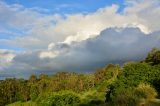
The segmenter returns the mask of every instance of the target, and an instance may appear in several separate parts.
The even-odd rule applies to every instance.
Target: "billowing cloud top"
[[[0,33],[11,34],[13,35],[8,39],[0,39],[0,43],[6,46],[10,46],[10,45],[24,49],[24,51],[18,53],[8,50],[0,50],[0,68],[1,76],[3,75],[7,76],[26,77],[31,74],[52,73],[63,70],[70,71],[90,72],[99,67],[103,66],[108,63],[116,63],[121,64],[127,61],[130,61],[142,59],[146,56],[147,52],[151,50],[154,47],[160,47],[160,23],[159,19],[160,15],[160,4],[159,0],[153,0],[155,1],[147,0],[137,0],[134,2],[126,1],[126,7],[120,12],[118,12],[118,5],[113,4],[113,5],[103,8],[99,9],[93,13],[85,13],[70,14],[62,16],[57,14],[50,15],[42,14],[41,12],[26,8],[21,5],[9,5],[3,2],[0,2],[0,22],[2,23],[0,26]],[[14,29],[14,33],[9,28]],[[4,18],[6,17],[13,17],[11,18]]]

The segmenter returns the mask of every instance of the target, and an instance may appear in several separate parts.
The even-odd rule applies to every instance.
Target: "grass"
[[[38,105],[34,102],[29,101],[27,102],[17,102],[7,105],[8,106],[36,106]]]

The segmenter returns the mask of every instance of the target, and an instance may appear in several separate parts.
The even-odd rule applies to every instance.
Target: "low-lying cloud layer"
[[[19,76],[24,74],[38,73],[36,74],[45,73],[53,73],[59,71],[70,71],[85,72],[89,72],[93,71],[97,68],[105,65],[109,63],[114,63],[121,64],[127,61],[131,61],[143,59],[147,54],[153,47],[160,47],[160,32],[156,32],[148,34],[143,34],[145,33],[141,32],[139,28],[110,28],[101,32],[97,37],[86,40],[79,43],[75,43],[71,45],[68,45],[63,43],[55,45],[54,46],[54,47],[47,51],[40,51],[28,52],[21,54],[18,55],[13,58],[12,62],[9,67],[5,68],[4,72],[13,73],[12,75]],[[42,52],[46,52],[46,56],[42,57],[41,56]],[[55,50],[57,53],[57,55],[55,55]],[[13,70],[15,71],[10,71]]]
[[[87,13],[67,14],[63,16],[56,14],[44,14],[39,11],[30,8],[26,8],[21,5],[9,5],[3,2],[0,2],[0,22],[0,33],[9,34],[13,34],[7,39],[0,39],[0,44],[7,46],[12,46],[21,48],[25,51],[17,53],[13,51],[9,50],[0,50],[0,77],[6,76],[25,77],[29,76],[31,74],[49,73],[53,73],[59,71],[66,71],[89,72],[93,71],[97,68],[109,63],[116,63],[121,64],[127,61],[132,61],[136,60],[143,59],[150,50],[154,47],[160,47],[160,23],[159,19],[160,15],[160,4],[159,0],[137,0],[133,1],[127,0],[126,3],[126,7],[120,12],[118,12],[119,6],[114,4],[111,6],[99,9],[93,13]],[[11,18],[5,18],[7,17],[13,17]]]

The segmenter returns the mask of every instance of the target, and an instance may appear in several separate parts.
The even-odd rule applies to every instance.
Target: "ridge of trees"
[[[81,74],[65,72],[59,72],[54,75],[50,76],[43,74],[39,76],[33,75],[27,80],[24,79],[8,78],[5,80],[0,81],[0,106],[4,106],[18,101],[25,102],[31,101],[38,106],[118,106],[135,106],[141,103],[146,104],[150,101],[155,98],[160,98],[160,49],[154,48],[148,55],[145,60],[138,62],[127,62],[122,68],[118,65],[110,64],[103,68],[97,69],[95,73],[89,74]]]

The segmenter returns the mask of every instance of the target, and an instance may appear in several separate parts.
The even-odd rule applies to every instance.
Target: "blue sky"
[[[100,8],[101,8],[112,5],[113,4],[118,4],[120,6],[120,10],[124,8],[124,0],[5,0],[6,3],[11,4],[16,4],[14,3],[20,4],[26,7],[27,8],[31,8],[36,7],[44,9],[47,9],[46,13],[52,13],[57,12],[62,14],[66,13],[70,13],[85,12],[93,12]]]

